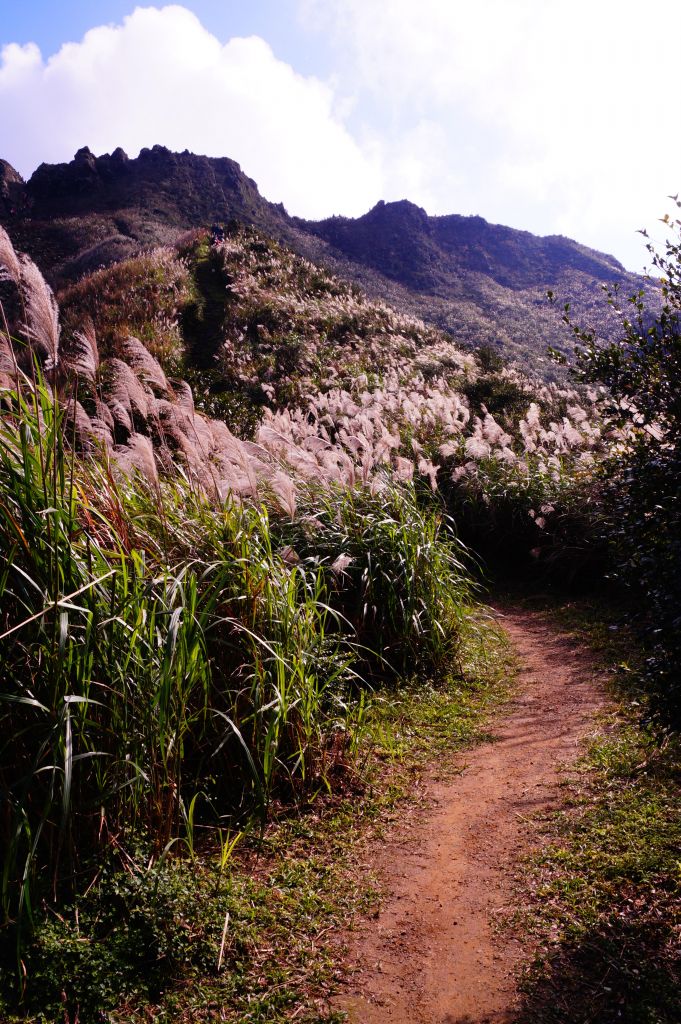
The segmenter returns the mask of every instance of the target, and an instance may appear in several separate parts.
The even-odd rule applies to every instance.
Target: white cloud
[[[613,253],[634,268],[646,258],[635,229],[652,226],[666,208],[666,194],[680,190],[681,134],[676,129],[676,45],[681,33],[681,2],[658,0],[644,11],[631,0],[336,0],[297,0],[303,26],[313,31],[335,40],[335,65],[325,81],[295,73],[260,37],[234,38],[223,45],[185,7],[139,8],[119,26],[98,26],[45,61],[36,45],[10,45],[0,51],[0,154],[28,175],[39,162],[67,160],[84,144],[99,154],[121,145],[131,154],[154,144],[236,159],[270,199],[283,201],[292,213],[315,218],[333,213],[361,214],[378,199],[410,198],[432,213],[479,213],[488,219],[545,234],[559,232]]]
[[[400,158],[420,132],[438,140],[435,150],[425,145],[411,156],[411,179],[420,191],[409,198],[430,204],[430,212],[479,212],[485,217],[543,233],[561,231],[597,247],[613,251],[632,266],[643,260],[643,250],[634,230],[653,223],[666,209],[666,196],[681,187],[681,134],[676,130],[678,81],[676,49],[681,32],[681,4],[676,0],[659,0],[646,8],[628,0],[400,0],[299,0],[300,17],[306,28],[335,35],[340,69],[339,88],[354,89],[358,99],[353,122],[360,131],[357,112],[363,112],[381,137],[387,194],[395,193],[404,178]]]
[[[284,202],[291,213],[314,218],[332,213],[361,214],[381,196],[382,185],[378,162],[365,154],[340,119],[333,89],[315,78],[301,76],[274,55],[268,44],[258,37],[235,38],[223,45],[187,9],[176,5],[160,8],[137,8],[121,25],[92,28],[79,43],[69,43],[45,62],[35,44],[5,46],[0,54],[0,154],[27,176],[39,162],[67,161],[81,145],[99,153],[121,146],[134,156],[142,147],[157,144],[237,160],[270,200]]]

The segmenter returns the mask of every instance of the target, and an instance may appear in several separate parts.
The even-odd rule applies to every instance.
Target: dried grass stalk
[[[0,280],[11,280],[19,288],[21,284],[21,267],[19,259],[15,251],[11,241],[5,229],[0,225]]]
[[[47,361],[49,368],[55,367],[58,359],[60,330],[57,304],[53,294],[39,270],[30,258],[25,255],[20,258],[21,270],[21,287],[24,303],[26,320],[25,329],[31,348]]]
[[[157,397],[169,398],[170,386],[163,370],[158,362],[138,339],[133,336],[129,336],[120,344],[120,353],[122,357],[129,365],[142,382],[150,388]]]
[[[89,381],[94,382],[99,362],[99,356],[95,329],[93,322],[89,318],[84,324],[82,330],[74,332],[71,336],[63,340],[60,349],[60,366],[71,374]]]

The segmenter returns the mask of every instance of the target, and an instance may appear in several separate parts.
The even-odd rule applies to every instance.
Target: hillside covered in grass
[[[156,468],[176,460],[190,478],[210,492],[251,495],[264,487],[289,510],[298,486],[307,479],[380,489],[388,477],[442,494],[448,501],[485,519],[485,489],[494,487],[501,499],[493,514],[521,518],[527,529],[526,551],[552,544],[546,525],[560,503],[565,481],[588,471],[612,428],[602,422],[597,391],[546,385],[504,365],[490,349],[462,350],[449,336],[368,298],[353,284],[346,283],[249,229],[235,228],[217,243],[200,231],[182,240],[176,250],[161,250],[95,273],[60,294],[66,353],[70,338],[81,337],[81,323],[92,323],[97,338],[100,387],[94,406],[79,399],[73,413],[83,427],[104,400],[114,419],[103,439],[116,460],[139,459],[151,443]],[[567,529],[567,509],[560,509],[562,529]],[[97,421],[94,436],[103,437]]]

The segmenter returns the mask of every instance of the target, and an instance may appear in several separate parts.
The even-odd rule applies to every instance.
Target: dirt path
[[[607,702],[596,682],[589,653],[558,634],[541,613],[514,611],[499,617],[513,642],[521,664],[518,695],[494,729],[494,740],[462,755],[463,774],[446,783],[431,783],[432,803],[406,831],[383,847],[377,867],[389,893],[377,920],[363,925],[349,940],[352,973],[346,990],[334,1002],[334,1007],[347,1010],[351,1024],[498,1024],[512,1020],[515,997],[514,974],[528,952],[519,941],[494,929],[494,917],[512,906],[511,879],[519,857],[533,844],[535,828],[529,817],[559,802],[557,767],[575,758],[595,712]]]

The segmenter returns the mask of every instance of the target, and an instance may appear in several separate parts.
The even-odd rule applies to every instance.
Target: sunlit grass
[[[2,895],[5,926],[24,946],[45,899],[57,907],[97,882],[106,865],[139,871],[138,846],[148,864],[183,849],[193,854],[210,833],[240,828],[255,816],[265,820],[272,801],[295,802],[333,789],[334,771],[354,758],[364,724],[367,694],[418,666],[444,670],[459,652],[469,590],[466,574],[435,513],[421,509],[409,491],[311,493],[297,519],[287,519],[257,503],[213,503],[183,479],[149,484],[137,476],[121,479],[99,460],[84,462],[68,447],[63,410],[42,384],[5,402],[0,459],[2,570],[1,716],[0,777],[8,798],[2,825],[4,851]]]

